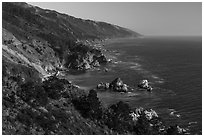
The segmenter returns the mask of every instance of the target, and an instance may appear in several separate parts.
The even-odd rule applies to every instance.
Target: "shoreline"
[[[105,122],[105,126],[109,126],[110,129],[116,128],[114,130],[118,134],[125,134],[128,130],[129,134],[144,134],[149,133],[144,129],[148,128],[149,132],[151,132],[151,126],[154,126],[155,122],[151,121],[152,117],[157,119],[158,117],[157,113],[151,109],[137,108],[132,109],[127,103],[122,100],[119,100],[115,102],[111,102],[109,106],[102,105],[102,101],[98,98],[98,94],[97,90],[89,90],[86,92],[83,86],[79,86],[69,81],[69,75],[62,75],[62,71],[58,71],[52,76],[47,78],[42,84],[43,85],[41,88],[48,91],[48,97],[50,102],[54,104],[57,102],[64,100],[62,104],[59,104],[60,114],[61,114],[61,109],[66,109],[64,108],[67,104],[69,106],[65,100],[72,103],[74,105],[72,109],[76,110],[82,115],[81,119],[87,119],[87,117],[83,115],[86,114],[87,108],[86,103],[90,107],[88,111],[88,118],[92,119],[95,121],[95,125],[99,123],[97,121]],[[172,132],[171,130],[178,132],[177,134],[183,134],[185,131],[185,129],[172,125],[171,127],[162,124],[155,132],[158,134],[169,134]],[[124,114],[124,118],[128,116],[129,126],[136,128],[135,122],[141,117],[141,120],[148,120],[146,124],[142,126],[143,132],[126,129],[125,125],[127,120],[120,120],[120,114]],[[45,106],[41,106],[40,109],[37,105],[37,110],[39,109],[41,114],[44,115],[44,112],[41,112],[41,109],[52,115],[52,111],[51,111]],[[58,86],[60,85],[72,87],[64,91],[59,91]],[[117,92],[121,97],[127,94],[126,93],[122,94]],[[119,121],[111,121],[113,120],[112,115]],[[102,118],[102,119],[97,117],[99,112]],[[140,116],[144,114],[146,116],[145,118]],[[121,122],[121,126],[118,126],[118,122]],[[37,99],[34,94],[33,99]],[[53,108],[57,107],[50,104]],[[30,91],[33,91],[29,89],[30,87],[26,90]],[[38,89],[38,88],[34,88],[34,91]],[[111,124],[115,124],[112,128]],[[66,116],[63,112],[63,116],[66,117]],[[119,116],[115,115],[116,112]],[[62,77],[59,79],[56,77]],[[71,91],[71,96],[69,95]],[[25,96],[28,97],[29,94]],[[80,94],[85,94],[83,96]],[[101,109],[103,107],[103,112]],[[100,111],[102,111],[102,115]],[[72,116],[76,116],[75,114]],[[103,117],[109,118],[107,119]],[[160,121],[160,119],[157,120]],[[63,80],[68,80],[66,81]],[[39,86],[41,85],[36,85]]]
[[[113,42],[115,40],[116,41],[116,40],[115,38],[114,40],[112,40]],[[106,48],[106,46],[102,46],[105,48]],[[178,113],[178,117],[181,117],[179,115]],[[111,41],[111,40],[110,39],[109,43]],[[111,81],[106,81],[109,82]],[[110,51],[110,53],[111,53],[111,52]],[[177,115],[176,114],[176,116],[177,116]]]

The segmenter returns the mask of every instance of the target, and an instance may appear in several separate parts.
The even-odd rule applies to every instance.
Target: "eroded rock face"
[[[18,64],[29,67],[33,67],[35,69],[41,74],[44,76],[50,75],[51,74],[55,72],[56,70],[60,65],[61,64],[58,57],[56,55],[55,57],[55,52],[50,48],[48,43],[41,41],[37,39],[33,39],[30,41],[26,41],[19,39],[12,34],[12,33],[5,29],[2,30],[3,35],[2,40],[3,40],[2,47],[3,58],[12,63]]]
[[[107,63],[107,60],[104,54],[98,49],[96,49],[92,47],[86,45],[78,44],[79,45],[75,45],[75,46],[70,52],[68,56],[67,54],[65,66],[68,68],[79,70],[86,70],[97,67],[100,67],[101,64]]]
[[[34,63],[34,65],[30,64],[41,73],[45,74],[44,69],[48,70],[50,75],[58,66],[62,66],[65,64],[71,68],[76,69],[84,70],[99,66],[100,64],[108,62],[105,56],[100,49],[91,48],[88,46],[94,46],[94,42],[99,43],[108,38],[119,37],[140,36],[140,34],[124,28],[103,22],[97,22],[89,20],[85,20],[81,19],[54,11],[46,9],[46,10],[40,8],[35,6],[30,5],[26,3],[21,3],[4,2],[2,5],[2,17],[3,39],[2,41],[4,45],[9,47],[10,50],[19,52],[17,54],[23,56],[18,56],[18,60],[11,59],[11,55],[5,54],[5,48],[3,54],[8,58],[14,62],[21,62],[25,64],[29,64],[21,57],[29,58],[31,63]],[[73,55],[75,52],[83,57],[73,59],[73,63],[65,61],[68,53],[69,57]],[[12,45],[12,49],[7,45]],[[87,60],[86,64],[83,60]],[[48,66],[43,68],[42,66]],[[8,31],[9,33],[5,32]]]

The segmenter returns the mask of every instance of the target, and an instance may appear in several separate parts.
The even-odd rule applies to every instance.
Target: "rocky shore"
[[[104,64],[108,62],[109,62],[107,58],[102,52],[102,50],[97,48],[95,45],[96,44],[88,45],[87,45],[83,43],[79,43],[77,44],[71,48],[69,53],[65,59],[65,63],[64,65],[66,68],[78,70],[86,70],[93,69],[99,67]]]
[[[121,101],[108,107],[104,107],[98,98],[96,90],[90,90],[88,94],[66,80],[51,76],[45,81],[36,83],[36,81],[21,82],[16,79],[11,79],[9,84],[7,79],[3,83],[4,86],[3,91],[3,120],[2,118],[3,126],[3,134],[75,134],[164,134],[184,134],[184,130],[177,126],[177,125],[169,127],[165,126],[161,119],[155,111],[151,109],[150,110],[139,108],[134,110],[129,107],[129,105]],[[110,84],[112,89],[117,88],[112,84],[120,82],[118,78]]]
[[[133,109],[126,103],[120,101],[107,107],[103,106],[97,95],[97,92],[94,88],[87,93],[78,86],[63,78],[63,71],[72,70],[81,71],[92,70],[112,61],[104,54],[105,49],[103,48],[102,43],[106,39],[121,37],[140,36],[140,34],[121,27],[102,22],[98,22],[76,18],[68,15],[49,10],[45,10],[25,3],[13,3],[2,2],[2,18],[3,22],[2,39],[2,128],[2,134],[7,135],[92,135],[133,134],[144,135],[157,134],[161,135],[172,134],[185,134],[185,130],[176,125],[170,126],[166,126],[162,120],[154,110],[142,108]],[[105,91],[107,90],[115,92],[131,92],[133,89],[123,82],[120,78],[117,78],[109,83],[101,83],[97,86],[97,90]]]
[[[126,93],[131,92],[134,90],[126,84],[119,78],[114,79],[111,83],[99,83],[96,88],[97,89],[90,90],[88,94],[81,89],[79,87],[64,79],[60,79],[57,77],[59,72],[63,70],[62,68],[55,71],[51,74],[40,77],[40,75],[33,75],[34,73],[39,74],[39,72],[26,66],[22,68],[17,66],[11,65],[4,61],[3,78],[3,120],[3,134],[51,134],[55,135],[64,134],[109,134],[139,134],[143,135],[158,134],[162,135],[173,134],[184,134],[187,132],[177,125],[169,126],[171,127],[166,126],[162,120],[154,110],[141,108],[134,109],[130,108],[128,104],[121,101],[104,108],[97,96],[97,91],[123,92]],[[93,69],[109,62],[108,60],[102,52],[102,51],[93,46],[80,44],[75,46],[68,55],[65,65],[65,68],[77,70],[86,70]],[[22,69],[27,70],[22,72],[21,73]],[[16,71],[18,67],[19,71]]]
[[[90,90],[88,94],[79,87],[64,79],[59,79],[58,76],[61,70],[63,73],[63,68],[59,68],[48,75],[41,76],[30,74],[33,73],[39,74],[39,72],[26,66],[22,68],[14,65],[8,65],[8,61],[4,61],[3,78],[3,134],[58,134],[114,134],[159,134],[163,135],[172,134],[184,134],[186,133],[185,129],[181,128],[177,125],[169,126],[171,127],[166,126],[162,120],[154,110],[141,108],[133,109],[129,107],[129,105],[121,101],[108,107],[104,107],[97,96],[97,91],[122,92],[127,93],[134,90],[126,84],[119,78],[114,79],[111,83],[99,83],[96,88],[97,89]],[[92,45],[77,44],[76,46],[71,49],[64,64],[65,68],[77,70],[87,70],[96,68],[109,62],[108,60],[101,50]],[[142,88],[146,89],[148,84],[143,82]],[[22,69],[26,70],[22,74]],[[19,71],[16,71],[18,67]]]

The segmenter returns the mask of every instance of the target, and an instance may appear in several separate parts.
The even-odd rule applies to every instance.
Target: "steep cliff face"
[[[26,41],[18,40],[13,34],[9,32],[5,29],[3,29],[2,32],[3,36],[2,41],[3,41],[2,46],[3,59],[6,58],[6,59],[14,64],[20,64],[27,67],[31,67],[38,71],[42,76],[44,76],[48,75],[56,70],[56,67],[59,67],[60,63],[59,59],[55,56],[55,52],[48,46],[47,47],[47,43],[42,42],[36,39],[32,39],[32,41],[28,42]]]
[[[64,14],[59,13],[55,11],[42,9],[38,7],[33,6],[26,3],[11,3],[4,2],[2,5],[3,31],[3,55],[11,61],[16,62],[8,56],[14,56],[19,60],[21,60],[17,63],[26,64],[33,67],[44,75],[47,73],[50,73],[65,64],[74,68],[79,68],[82,60],[82,66],[85,65],[81,68],[87,68],[94,62],[84,61],[84,59],[88,54],[82,54],[78,51],[76,52],[82,57],[76,57],[75,62],[79,61],[80,62],[73,67],[73,63],[65,62],[68,57],[73,57],[76,53],[72,51],[72,48],[79,45],[77,43],[86,41],[97,41],[108,38],[121,37],[139,36],[139,34],[130,30],[114,25],[102,22],[99,22],[77,18]]]

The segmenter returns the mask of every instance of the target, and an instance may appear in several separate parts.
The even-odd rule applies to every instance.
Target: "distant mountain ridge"
[[[7,15],[7,17],[11,15],[25,19],[28,23],[35,24],[36,22],[36,28],[41,27],[49,32],[47,32],[47,33],[58,30],[61,31],[66,34],[71,39],[99,39],[117,37],[122,37],[139,36],[140,34],[125,28],[120,27],[118,26],[103,22],[99,22],[90,20],[85,20],[80,18],[76,18],[72,16],[70,16],[66,14],[59,13],[53,10],[44,9],[34,6],[32,6],[26,3],[3,3],[3,10]],[[8,18],[7,19],[4,13],[3,14],[3,19],[7,20]],[[61,36],[60,34],[56,32],[56,34],[60,35]]]

